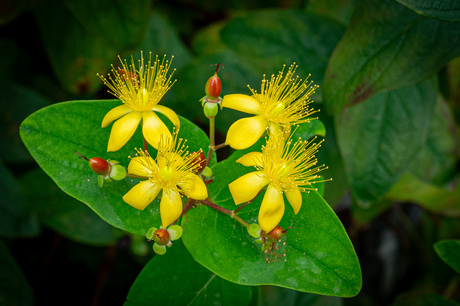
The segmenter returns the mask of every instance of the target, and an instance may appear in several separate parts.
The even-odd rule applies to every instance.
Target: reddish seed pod
[[[286,231],[279,225],[277,225],[273,230],[268,233],[265,234],[265,237],[268,242],[276,242],[280,240],[284,235],[284,234]]]
[[[157,229],[154,233],[153,238],[152,238],[156,243],[160,245],[164,245],[168,244],[170,240],[170,236],[169,232],[165,229]]]
[[[94,158],[89,159],[89,165],[92,171],[98,175],[105,175],[110,172],[111,168],[111,165],[105,159],[97,157],[92,157]]]
[[[208,79],[207,82],[205,86],[205,90],[207,98],[211,100],[215,100],[218,99],[222,91],[222,86],[221,81],[216,72],[213,76]]]

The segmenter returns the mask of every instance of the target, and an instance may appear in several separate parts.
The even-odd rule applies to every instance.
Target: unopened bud
[[[209,100],[217,100],[219,97],[222,91],[222,86],[221,81],[216,72],[213,76],[208,79],[205,88],[206,95]]]

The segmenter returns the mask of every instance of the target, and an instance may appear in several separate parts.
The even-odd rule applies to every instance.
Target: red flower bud
[[[170,236],[169,232],[165,229],[157,229],[154,233],[153,237],[152,238],[157,244],[161,245],[165,245],[169,243],[170,241]]]
[[[219,97],[222,91],[222,86],[221,81],[216,72],[213,76],[208,79],[205,88],[206,95],[208,99],[213,100],[217,100]]]
[[[89,165],[92,171],[98,175],[105,175],[109,173],[111,169],[111,165],[105,159],[97,157],[92,157],[94,158],[89,159]]]

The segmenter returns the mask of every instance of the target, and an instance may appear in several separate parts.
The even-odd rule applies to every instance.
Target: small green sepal
[[[153,245],[153,249],[156,254],[160,255],[164,255],[166,252],[166,246],[164,245],[160,245],[156,243]]]
[[[213,176],[213,172],[211,168],[207,167],[205,167],[201,173],[203,175],[206,177],[211,177]]]

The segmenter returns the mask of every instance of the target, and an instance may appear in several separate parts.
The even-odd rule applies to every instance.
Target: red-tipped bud
[[[110,172],[111,168],[111,165],[105,159],[97,157],[92,157],[94,158],[89,159],[89,165],[92,171],[98,175],[106,175]]]
[[[221,81],[216,72],[213,76],[208,79],[205,88],[206,95],[209,100],[217,100],[219,97],[222,91],[222,86]]]
[[[268,233],[265,234],[265,238],[267,242],[272,243],[279,241],[284,235],[284,234],[286,231],[279,225],[277,225],[273,230]]]
[[[154,234],[152,238],[157,244],[161,245],[165,245],[169,243],[170,241],[170,235],[167,229],[157,229],[154,233]]]

